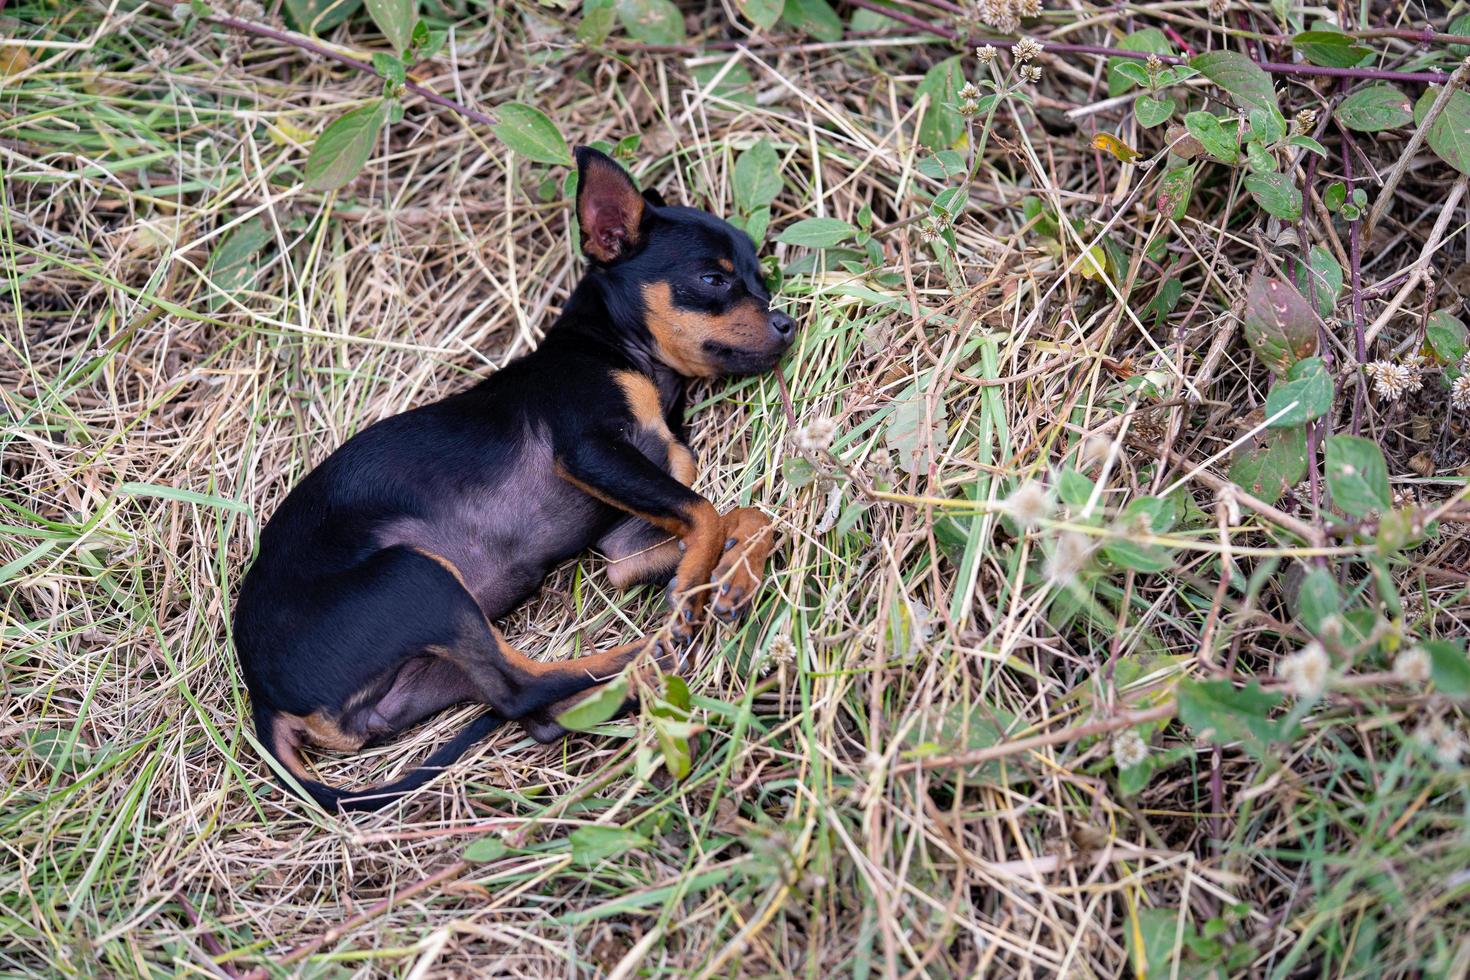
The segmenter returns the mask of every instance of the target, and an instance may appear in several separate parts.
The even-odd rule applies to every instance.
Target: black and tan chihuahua
[[[674,645],[688,643],[707,610],[726,620],[742,613],[758,586],[773,539],[768,519],[751,507],[722,513],[692,488],[696,459],[684,441],[682,420],[685,380],[770,371],[792,343],[797,325],[771,307],[752,242],[742,231],[700,209],[666,205],[655,191],[640,193],[619,164],[593,149],[579,146],[576,208],[589,269],[539,347],[463,393],[372,424],[332,453],[289,494],[261,533],[258,555],[242,581],[233,633],[261,742],[318,802],[330,809],[375,809],[429,780],[504,720],[516,720],[543,743],[567,734],[555,719],[591,688],[609,679],[649,647],[665,667]],[[514,648],[493,624],[533,593],[556,565],[592,546],[607,557],[613,586],[667,582],[675,612],[668,643],[652,638],[564,662],[540,663]],[[310,779],[300,752],[305,745],[350,752],[387,739],[432,714],[463,701],[490,708],[408,775],[388,785],[350,793]]]

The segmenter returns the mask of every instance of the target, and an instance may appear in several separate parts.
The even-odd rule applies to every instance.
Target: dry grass
[[[534,345],[579,274],[557,169],[528,164],[452,114],[415,103],[359,179],[335,199],[301,189],[306,140],[381,86],[283,45],[177,26],[160,7],[112,12],[96,4],[22,6],[0,34],[89,42],[74,48],[30,47],[31,70],[0,78],[1,259],[8,279],[0,301],[0,623],[4,668],[0,710],[0,970],[57,976],[243,972],[326,937],[290,969],[313,975],[750,975],[1117,976],[1137,968],[1136,943],[1168,957],[1150,975],[1465,975],[1470,829],[1466,771],[1436,761],[1412,734],[1429,717],[1463,732],[1458,706],[1427,688],[1393,683],[1389,639],[1366,649],[1324,699],[1301,706],[1302,734],[1260,757],[1166,721],[1181,678],[1259,676],[1308,638],[1294,619],[1294,589],[1317,553],[1408,631],[1465,636],[1468,547],[1460,524],[1372,574],[1352,536],[1315,553],[1278,518],[1322,528],[1331,517],[1290,495],[1274,515],[1220,502],[1221,457],[1258,421],[1268,379],[1237,335],[1244,271],[1291,252],[1224,181],[1177,223],[1152,209],[1157,177],[1086,149],[1095,129],[1159,150],[1115,105],[1068,120],[1063,110],[1103,101],[1097,58],[1049,61],[1035,111],[999,114],[948,276],[911,224],[884,233],[880,270],[774,246],[803,338],[784,366],[797,421],[836,420],[835,464],[805,487],[775,378],[697,387],[691,421],[704,490],[721,506],[752,502],[776,516],[786,540],[758,609],[739,627],[711,629],[688,675],[703,732],[688,779],[671,783],[643,720],[542,748],[507,727],[403,806],[348,820],[281,793],[260,759],[228,633],[232,596],[262,521],[301,475],[361,426],[458,389]],[[540,106],[574,142],[642,134],[633,171],[671,199],[729,212],[734,158],[759,138],[779,149],[785,182],[771,227],[871,208],[880,227],[915,216],[940,185],[918,171],[913,90],[943,46],[875,37],[825,45],[783,39],[698,55],[573,45],[563,16],[529,4],[459,15],[454,51],[419,69],[427,83],[487,108],[514,98]],[[1179,481],[1199,513],[1172,535],[1174,567],[1143,575],[1092,559],[1085,574],[1054,576],[1078,514],[1018,536],[998,504],[1021,482],[1076,464],[1097,480],[1106,513]],[[1434,385],[1395,406],[1360,398],[1349,370],[1337,412],[1386,446],[1394,487],[1433,507],[1464,497],[1467,421]],[[521,647],[555,658],[659,628],[664,612],[653,590],[620,595],[592,556],[562,569],[503,628]],[[1363,265],[1366,320],[1376,319],[1426,241],[1450,170],[1426,152],[1410,168]],[[1118,278],[1127,303],[1079,273],[1074,240],[1049,249],[1021,212],[1025,193],[1110,234],[1129,263]],[[1413,347],[1425,312],[1458,300],[1469,237],[1459,210],[1433,253],[1435,296],[1413,291],[1377,344]],[[346,786],[399,773],[471,714],[462,709],[363,757],[318,760],[324,779]],[[1120,791],[1107,732],[1133,725],[1168,762],[1135,797]],[[927,465],[904,473],[888,443],[894,412],[917,414]],[[247,224],[261,233],[253,268],[229,282],[210,255]],[[635,834],[611,857],[580,863],[570,833],[596,823]],[[1164,263],[1184,287],[1181,305],[1158,322],[1148,310]],[[1199,3],[1170,21],[1201,43],[1210,29]],[[1363,160],[1388,168],[1403,145],[1362,139]],[[467,844],[503,839],[493,861],[455,865]],[[1338,249],[1340,233],[1309,213],[1307,243]],[[1125,387],[1129,371],[1157,371],[1156,397]],[[1290,85],[1291,109],[1323,106],[1314,89]],[[1172,940],[1216,927],[1218,950]],[[1116,40],[1106,17],[1073,37]],[[1163,233],[1167,256],[1141,258],[1144,242]],[[691,82],[728,66],[729,89]],[[1085,17],[1068,7],[1049,16],[1053,28]],[[362,25],[339,38],[375,43]]]

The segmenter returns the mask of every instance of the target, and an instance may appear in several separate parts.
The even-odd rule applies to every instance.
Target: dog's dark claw
[[[720,588],[719,591],[722,596],[729,593],[731,587],[729,583],[723,583]]]
[[[725,542],[724,546],[724,550],[728,551],[737,544],[737,538],[731,537]]]

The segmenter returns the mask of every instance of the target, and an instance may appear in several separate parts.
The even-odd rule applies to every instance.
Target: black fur
[[[619,166],[595,151],[578,147],[583,244],[593,261],[539,348],[464,392],[371,425],[331,454],[290,493],[267,524],[235,605],[234,638],[261,740],[327,808],[373,809],[428,780],[504,719],[518,719],[543,740],[562,734],[550,712],[642,651],[639,644],[615,651],[592,672],[594,658],[542,666],[516,653],[490,625],[536,591],[552,567],[602,541],[605,550],[675,536],[694,552],[711,533],[725,536],[705,499],[669,474],[682,447],[683,375],[693,361],[709,376],[769,370],[790,344],[795,326],[785,314],[771,313],[752,242],[743,233],[705,211],[665,205],[655,191],[639,195]],[[304,777],[298,747],[314,741],[349,749],[385,739],[450,704],[466,701],[486,703],[491,710],[430,756],[423,766],[392,785],[356,792],[338,791]],[[648,580],[674,578],[681,591],[707,580],[710,569],[671,552],[670,567],[649,569]],[[651,383],[662,424],[638,417],[629,394],[640,378]],[[666,289],[673,305],[650,321],[646,288]],[[659,329],[689,347],[678,357],[660,340]]]

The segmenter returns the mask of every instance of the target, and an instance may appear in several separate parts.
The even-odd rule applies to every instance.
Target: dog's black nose
[[[796,330],[796,324],[792,317],[782,312],[772,311],[769,318],[770,327],[781,340],[790,340]]]

